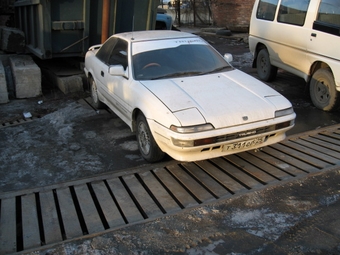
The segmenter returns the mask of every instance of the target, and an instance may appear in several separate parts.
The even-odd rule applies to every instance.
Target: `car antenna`
[[[131,40],[134,40],[133,34],[134,30],[134,18],[135,18],[133,14],[132,23],[132,36]]]

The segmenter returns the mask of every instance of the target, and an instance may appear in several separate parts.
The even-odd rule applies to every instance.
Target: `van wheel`
[[[336,89],[334,78],[332,73],[329,68],[325,69],[319,69],[314,73],[310,82],[310,93],[311,99],[313,103],[316,107],[325,111],[330,111],[338,109],[340,105],[340,93]]]
[[[140,113],[137,117],[136,123],[137,125],[136,136],[139,150],[143,157],[143,158],[149,162],[155,162],[159,161],[163,158],[165,154],[164,153],[158,146],[153,137],[147,122],[143,114]]]
[[[264,81],[271,81],[275,79],[276,77],[278,68],[272,65],[271,65],[268,51],[265,48],[260,50],[257,56],[256,62],[257,68],[257,72],[260,79]]]

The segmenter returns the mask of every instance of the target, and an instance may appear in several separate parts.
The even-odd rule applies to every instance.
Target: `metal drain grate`
[[[61,242],[96,234],[152,219],[175,213],[187,208],[197,207],[201,204],[255,191],[270,185],[304,176],[313,173],[340,167],[340,124],[329,128],[297,135],[277,144],[263,148],[259,153],[250,151],[209,160],[187,163],[175,163],[168,165],[131,170],[130,174],[119,175],[109,174],[102,176],[30,190],[20,191],[0,195],[0,254],[6,254],[37,249]]]

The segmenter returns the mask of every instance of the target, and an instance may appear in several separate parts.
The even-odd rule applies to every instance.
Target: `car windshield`
[[[209,45],[201,43],[203,44],[180,44],[173,47],[155,47],[155,49],[149,49],[146,51],[140,51],[132,57],[134,77],[137,80],[152,80],[169,78],[184,77],[200,75],[228,70],[232,67]]]

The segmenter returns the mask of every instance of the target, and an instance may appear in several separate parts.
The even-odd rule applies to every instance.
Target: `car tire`
[[[97,109],[101,109],[105,108],[105,106],[99,99],[98,95],[97,86],[93,78],[91,77],[90,76],[89,80],[91,96],[93,103],[94,107]]]
[[[340,103],[340,93],[336,89],[336,87],[333,74],[329,68],[325,68],[321,69],[318,69],[312,76],[310,83],[310,96],[313,103],[316,107],[325,111],[330,111],[339,109]]]
[[[155,141],[153,137],[147,122],[143,114],[139,114],[137,117],[136,121],[137,129],[136,136],[139,150],[143,157],[143,158],[149,162],[155,162],[159,161],[163,158],[165,154],[164,153],[159,147]]]
[[[225,29],[220,29],[216,31],[216,35],[227,36],[231,36],[232,34],[233,33],[229,30]]]
[[[270,81],[274,80],[276,77],[278,68],[272,65],[270,62],[269,54],[267,49],[264,48],[260,50],[257,56],[256,62],[257,70],[258,75],[261,80],[269,82]]]

